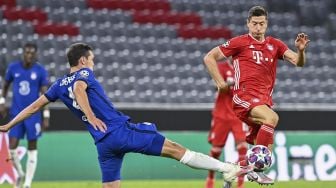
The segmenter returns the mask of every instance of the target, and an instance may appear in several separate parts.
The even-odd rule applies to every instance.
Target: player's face
[[[86,59],[85,57],[86,61],[86,64],[87,68],[91,69],[92,70],[93,70],[94,64],[94,55],[92,51],[89,51],[89,55]]]
[[[249,32],[255,39],[259,40],[263,40],[264,38],[265,33],[267,28],[267,21],[266,16],[254,16],[250,18],[251,19],[247,21],[247,26],[249,30]]]
[[[23,56],[24,64],[31,64],[35,61],[37,52],[36,53],[36,49],[31,47],[26,47],[25,49],[24,47]]]

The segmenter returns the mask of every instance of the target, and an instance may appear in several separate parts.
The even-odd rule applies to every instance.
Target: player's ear
[[[86,61],[85,62],[85,57],[83,56],[79,59],[79,63],[83,65],[85,65]]]

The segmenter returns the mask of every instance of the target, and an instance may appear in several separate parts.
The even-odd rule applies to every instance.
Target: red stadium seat
[[[5,7],[9,8],[10,7],[15,7],[16,5],[16,0],[0,0],[0,7],[4,6]]]
[[[95,9],[101,9],[105,8],[110,9],[134,10],[138,11],[149,10],[154,11],[158,10],[169,11],[171,10],[170,4],[168,1],[164,0],[87,0],[87,5],[92,8]]]
[[[222,27],[206,27],[198,25],[189,25],[185,26],[182,26],[178,28],[178,36],[179,36],[183,38],[195,38],[200,39],[207,38],[216,39],[223,38],[227,39],[232,37],[232,33],[230,29]]]
[[[11,8],[9,9],[5,9],[3,13],[3,17],[9,20],[18,20],[20,19],[28,21],[36,21],[43,22],[47,21],[47,14],[41,10],[37,9],[27,9],[15,8]]]
[[[74,26],[73,24],[63,23],[57,23],[46,22],[42,23],[39,23],[34,26],[35,30],[36,33],[40,35],[47,35],[51,34],[56,35],[66,35],[75,36],[79,34],[79,30],[78,27]]]

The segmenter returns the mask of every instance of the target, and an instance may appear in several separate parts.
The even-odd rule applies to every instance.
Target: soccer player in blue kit
[[[251,172],[254,168],[251,166],[245,167],[241,167],[235,164],[221,162],[204,154],[189,150],[178,144],[171,141],[158,132],[155,125],[151,123],[131,123],[130,119],[131,118],[116,110],[105,94],[104,90],[95,78],[93,73],[94,61],[94,56],[92,48],[88,45],[83,43],[76,43],[71,45],[67,51],[67,56],[70,67],[70,73],[57,80],[49,89],[48,91],[8,123],[0,127],[0,131],[6,132],[15,125],[36,112],[44,106],[59,99],[79,118],[83,121],[94,140],[97,149],[99,162],[102,175],[103,188],[120,188],[120,171],[124,155],[129,152],[140,153],[148,155],[168,157],[180,161],[181,163],[196,169],[200,169],[217,171],[223,174],[224,181],[230,182],[234,180],[237,176]]]
[[[13,97],[9,114],[11,119],[12,119],[22,110],[28,106],[37,99],[38,99],[41,93],[45,93],[49,86],[48,73],[42,65],[36,62],[37,46],[31,43],[28,43],[23,46],[23,56],[22,60],[13,61],[8,67],[6,73],[3,86],[2,95],[0,99],[0,111],[3,117],[7,115],[7,110],[5,106],[5,100],[11,83],[12,83]],[[37,164],[37,140],[41,135],[42,125],[45,129],[49,124],[49,111],[45,108],[43,123],[41,113],[34,113],[31,117],[20,123],[9,132],[9,144],[11,159],[15,168],[18,173],[18,177],[14,186],[17,188],[21,187],[24,179],[24,188],[30,188],[35,172]],[[19,144],[19,139],[23,138],[25,133],[28,141],[28,157],[26,167],[26,176],[24,173],[16,150]]]

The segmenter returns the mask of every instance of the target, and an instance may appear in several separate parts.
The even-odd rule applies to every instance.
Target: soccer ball
[[[263,171],[269,169],[272,163],[272,159],[270,150],[266,147],[262,145],[255,145],[247,151],[246,158],[248,162],[249,165],[254,165],[254,169],[259,171]]]

